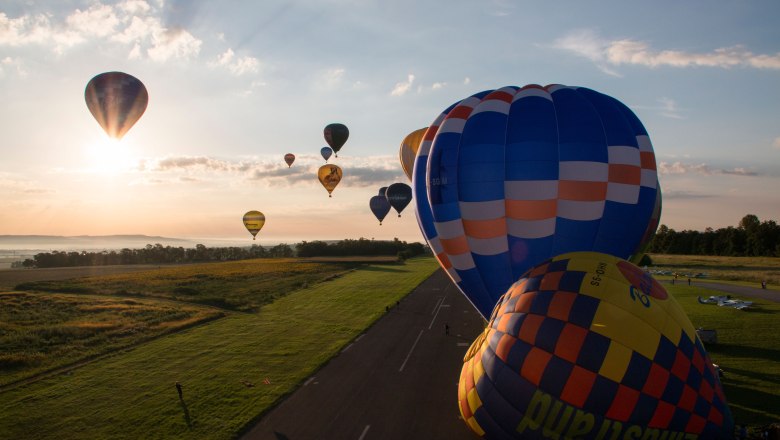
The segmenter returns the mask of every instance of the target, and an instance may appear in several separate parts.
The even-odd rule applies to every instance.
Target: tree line
[[[750,214],[744,216],[736,227],[731,226],[719,229],[707,228],[703,232],[688,230],[678,232],[662,224],[658,229],[646,252],[650,253],[694,255],[735,256],[759,256],[780,257],[780,228],[774,220],[760,221],[756,215]]]
[[[193,248],[189,248],[147,244],[144,248],[92,252],[86,251],[56,251],[39,253],[30,258],[12,263],[12,267],[37,268],[139,264],[172,264],[229,261],[257,258],[278,258],[328,256],[359,256],[382,255],[397,256],[400,260],[425,253],[426,247],[419,243],[408,243],[395,239],[391,241],[379,241],[362,239],[356,240],[349,239],[331,243],[319,241],[297,243],[294,247],[287,244],[281,244],[271,247],[255,245],[248,247],[207,247],[200,243]]]

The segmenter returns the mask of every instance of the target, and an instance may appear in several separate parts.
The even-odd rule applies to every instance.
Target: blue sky
[[[390,217],[379,227],[367,207],[379,187],[406,180],[397,159],[399,142],[407,133],[427,125],[448,105],[478,91],[512,85],[560,83],[588,87],[613,96],[630,106],[645,124],[654,145],[665,199],[662,223],[678,230],[736,225],[745,214],[754,213],[762,220],[780,220],[780,3],[775,1],[603,2],[561,1],[226,1],[4,1],[0,9],[0,124],[2,135],[0,170],[0,234],[144,234],[183,237],[245,238],[240,215],[253,208],[265,213],[268,221],[258,238],[269,242],[367,237],[422,241],[411,206],[399,217]],[[146,113],[119,145],[106,145],[106,137],[86,108],[82,94],[89,78],[111,69],[129,73],[144,81],[151,97]],[[350,138],[334,162],[344,168],[345,178],[330,199],[315,177],[325,124],[340,121],[350,127]],[[289,170],[281,158],[288,151],[299,157]]]

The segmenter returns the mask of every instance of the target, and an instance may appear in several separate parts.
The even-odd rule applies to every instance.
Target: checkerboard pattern
[[[536,392],[541,391],[566,405],[595,415],[596,425],[619,422],[625,426],[636,425],[659,430],[698,434],[702,438],[731,438],[733,423],[717,374],[692,325],[676,302],[657,283],[635,276],[639,268],[625,269],[626,262],[603,254],[582,252],[561,255],[531,269],[501,297],[485,331],[472,347],[463,366],[459,388],[460,411],[467,423],[477,434],[490,438],[521,438],[517,430]],[[535,438],[526,433],[522,438]]]

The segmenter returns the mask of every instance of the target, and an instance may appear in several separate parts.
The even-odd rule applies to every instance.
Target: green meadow
[[[303,382],[439,267],[433,258],[418,258],[401,264],[370,261],[344,261],[262,260],[173,267],[150,271],[63,281],[24,283],[24,290],[0,293],[0,353],[27,353],[0,365],[0,438],[29,439],[105,438],[120,439],[155,438],[234,439]],[[706,345],[711,357],[724,371],[723,385],[736,422],[759,426],[780,420],[780,333],[777,326],[780,303],[755,299],[757,307],[744,311],[698,303],[696,297],[722,294],[693,283],[664,284],[678,300],[695,326],[718,330],[719,343]],[[653,259],[681,271],[701,267],[713,280],[718,266],[727,271],[729,262],[676,260],[665,264],[660,255]],[[766,261],[746,259],[738,262],[743,273],[775,267]],[[183,385],[184,399],[180,401],[173,385],[178,381]],[[11,351],[10,347],[23,347],[22,338],[30,349]]]
[[[132,439],[144,438],[221,439],[234,438],[267,410],[290,393],[321,366],[439,267],[434,258],[411,259],[404,264],[378,264],[356,265],[353,271],[301,287],[263,306],[255,313],[226,312],[226,317],[151,340],[58,374],[44,375],[38,380],[0,390],[0,438],[31,439],[93,438]],[[173,384],[177,381],[183,384],[184,399],[180,402]],[[139,273],[133,275],[143,278],[150,274]]]

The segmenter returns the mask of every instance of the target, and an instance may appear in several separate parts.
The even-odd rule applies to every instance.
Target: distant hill
[[[142,247],[146,245],[159,243],[164,245],[179,246],[188,246],[193,244],[190,240],[175,238],[134,234],[114,235],[92,236],[88,235],[72,236],[40,235],[0,235],[0,247],[5,248],[13,247],[27,249],[94,249],[105,248],[110,249],[128,247]]]

